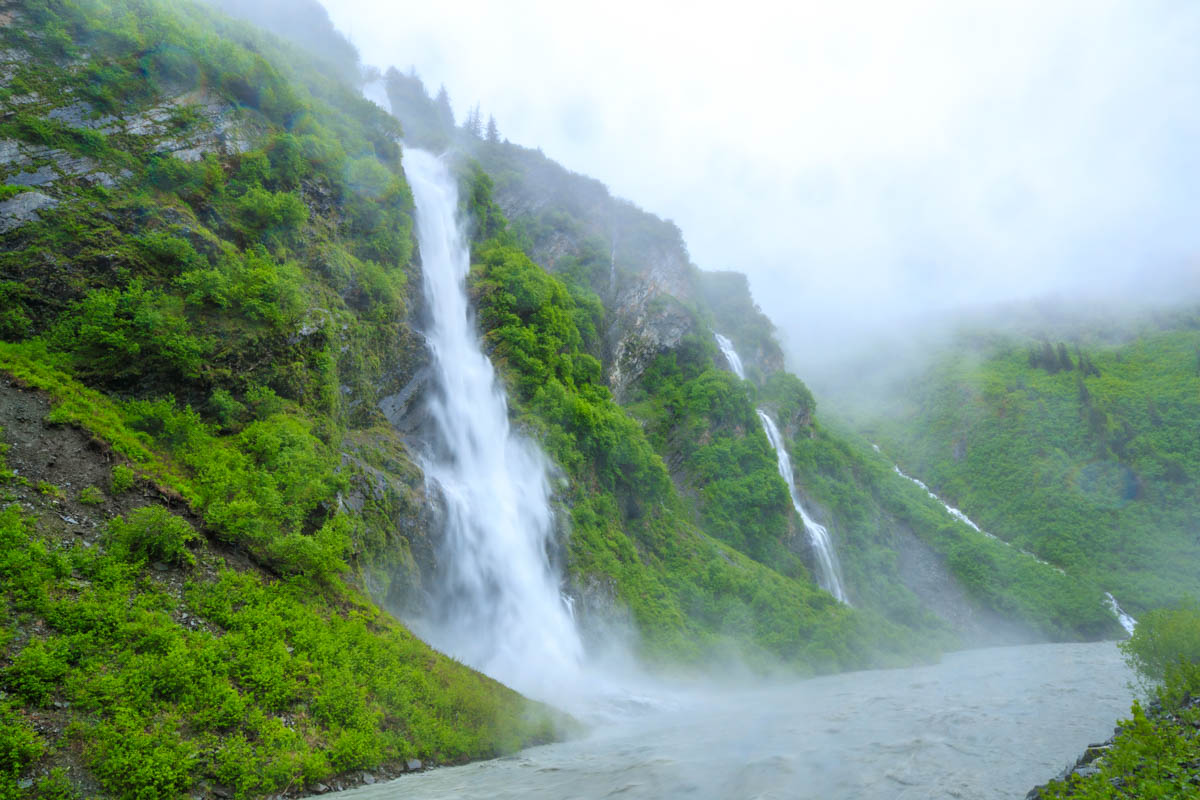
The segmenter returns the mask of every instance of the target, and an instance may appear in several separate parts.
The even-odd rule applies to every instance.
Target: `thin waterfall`
[[[840,601],[849,605],[849,600],[844,589],[838,560],[829,531],[809,516],[801,503],[795,485],[794,475],[784,441],[775,424],[763,409],[756,409],[769,442],[776,453],[778,472],[786,483],[793,506],[799,516],[808,535],[816,556],[819,585]],[[730,368],[738,378],[745,380],[744,366],[732,343],[727,337],[714,332],[714,337]]]
[[[1007,547],[1014,548],[1011,543],[989,532],[982,529],[962,511],[948,503],[935,493],[922,481],[903,472],[898,465],[892,464],[895,473],[916,485],[926,492],[929,497],[939,503],[952,517],[965,524],[977,532]],[[1063,569],[1040,558],[1031,552],[1022,548],[1015,548],[1022,554],[1045,566],[1055,570],[1061,574],[1065,574]],[[872,444],[874,451],[882,455],[882,451],[877,444]]]
[[[954,518],[987,537],[1005,546],[1013,548],[1011,543],[981,528],[962,511],[948,503],[935,493],[922,481],[903,472],[898,465],[893,464],[893,469],[896,474],[915,484],[926,492],[929,497],[937,502]],[[1121,608],[1112,594],[1105,591],[1106,605],[1122,627],[1132,636],[1138,622]],[[1066,574],[1063,569],[1040,558],[1031,552],[1022,548],[1015,548],[1023,555],[1062,574]],[[874,451],[882,455],[882,449],[876,444],[871,444]]]
[[[1109,592],[1105,592],[1106,600],[1109,608],[1117,619],[1120,625],[1132,636],[1135,630],[1137,624],[1136,620],[1122,609],[1113,595]]]
[[[718,333],[714,332],[714,336],[719,348],[724,356],[731,369],[739,379],[745,380],[744,366],[731,341],[726,337]]]
[[[465,290],[470,255],[458,216],[457,183],[440,157],[406,147],[403,161],[416,206],[416,227],[430,320],[426,336],[432,356],[434,378],[429,407],[433,427],[431,447],[422,464],[428,484],[437,488],[445,510],[445,526],[438,556],[438,572],[427,618],[412,621],[418,632],[437,648],[519,690],[541,698],[553,698],[578,679],[584,648],[547,553],[554,531],[548,460],[534,443],[510,429],[506,399],[488,357],[482,352]]]
[[[801,503],[796,487],[793,473],[785,443],[774,422],[764,410],[758,408],[757,412],[769,441],[776,453],[778,470],[787,485],[793,506],[799,515],[810,538],[816,557],[818,569],[818,584],[841,602],[850,605],[849,600],[844,589],[838,560],[829,531],[809,516]]]

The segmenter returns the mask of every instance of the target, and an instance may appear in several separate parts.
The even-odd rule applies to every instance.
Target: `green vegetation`
[[[389,448],[389,469],[414,470],[392,433],[381,433],[378,399],[402,364],[413,246],[410,196],[402,173],[396,122],[296,49],[194,4],[141,0],[39,0],[20,5],[21,24],[0,27],[4,52],[22,53],[11,87],[0,92],[0,137],[86,157],[115,182],[66,177],[52,184],[58,206],[0,239],[0,371],[51,396],[50,424],[83,428],[115,462],[107,485],[121,512],[94,543],[63,535],[55,504],[72,502],[53,482],[29,486],[0,466],[0,480],[0,797],[75,797],[61,765],[78,756],[111,797],[174,797],[218,785],[243,798],[296,789],[350,770],[373,769],[413,758],[440,764],[495,755],[555,736],[556,717],[430,649],[373,606],[357,587],[359,570],[406,558],[392,518],[354,514],[340,502],[360,475],[345,449]],[[46,111],[85,100],[92,115],[117,114],[131,127],[98,131],[48,119]],[[9,105],[18,90],[44,98],[36,110]],[[89,486],[77,498],[83,510],[104,497]],[[32,714],[57,720],[39,734]]]
[[[561,500],[571,516],[570,565],[574,581],[611,587],[617,599],[632,611],[648,657],[692,660],[739,641],[754,648],[753,657],[771,656],[818,671],[886,663],[928,655],[936,645],[917,641],[873,612],[849,609],[814,587],[799,559],[783,551],[780,541],[786,530],[787,496],[747,396],[750,386],[711,368],[711,353],[696,343],[705,364],[680,392],[689,398],[699,426],[734,415],[730,436],[693,455],[697,470],[708,468],[707,494],[698,519],[691,514],[642,424],[614,402],[603,381],[600,362],[587,352],[602,309],[588,286],[565,283],[541,270],[515,244],[503,225],[497,237],[477,244],[470,284],[488,346],[508,385],[521,422],[537,434],[545,449],[572,479]],[[754,531],[765,530],[761,549],[788,569],[785,575],[714,539],[723,535],[754,555]],[[678,399],[665,385],[677,376],[663,361],[663,385],[652,392],[664,409]],[[738,459],[755,467],[746,478],[737,474]],[[752,518],[764,506],[772,513],[765,523]],[[474,203],[487,203],[486,191],[470,193]],[[739,522],[752,532],[748,541],[738,529]],[[730,468],[727,479],[715,474]],[[683,424],[673,418],[663,426]]]
[[[1097,771],[1084,777],[1074,776],[1063,782],[1054,782],[1040,791],[1043,800],[1098,800],[1102,798],[1173,798],[1196,796],[1200,789],[1200,705],[1195,698],[1200,695],[1200,611],[1194,602],[1177,609],[1156,609],[1144,614],[1131,638],[1120,645],[1127,659],[1150,690],[1153,699],[1148,710],[1135,700],[1130,719],[1123,721],[1111,747],[1091,764]]]
[[[1192,566],[1200,554],[1194,526],[1200,510],[1200,440],[1193,424],[1200,415],[1200,381],[1195,356],[1200,340],[1194,313],[1165,318],[1117,341],[1081,331],[1078,344],[1030,342],[1016,338],[991,339],[980,351],[949,354],[929,372],[898,392],[899,408],[866,424],[907,472],[921,477],[947,500],[963,508],[987,530],[1116,595],[1130,613],[1179,602],[1186,595],[1200,592],[1200,582]]]
[[[101,505],[104,501],[104,497],[101,491],[96,486],[88,486],[79,492],[78,501],[86,505]]]
[[[135,475],[132,469],[125,465],[121,464],[113,465],[111,472],[110,485],[110,491],[115,495],[120,495],[132,489],[135,482]]]
[[[158,506],[144,506],[110,528],[115,545],[108,553],[38,537],[31,519],[13,505],[0,512],[0,598],[9,638],[10,660],[0,676],[7,698],[0,714],[0,796],[15,797],[16,779],[43,755],[76,745],[107,792],[120,797],[184,796],[201,780],[231,787],[235,797],[255,796],[315,782],[347,769],[370,769],[404,757],[448,762],[507,750],[554,734],[549,716],[526,716],[523,700],[432,651],[366,604],[340,607],[312,594],[303,583],[268,582],[251,573],[224,570],[191,578],[181,596],[146,567],[145,557],[192,564],[196,557],[182,546],[196,537],[188,523]],[[47,740],[29,727],[28,709],[70,706],[73,720],[60,741]],[[40,631],[13,639],[13,629]],[[46,788],[32,796],[56,796]]]

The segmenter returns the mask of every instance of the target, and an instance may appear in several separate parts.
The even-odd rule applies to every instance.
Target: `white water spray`
[[[849,600],[844,590],[837,556],[828,530],[809,516],[800,501],[795,485],[794,475],[784,441],[775,424],[764,410],[756,409],[769,443],[776,452],[778,472],[785,482],[795,510],[800,517],[811,542],[817,561],[819,585],[841,602],[849,605]],[[745,379],[744,366],[731,341],[721,334],[714,332],[714,337],[730,368],[739,379]]]
[[[896,474],[915,484],[926,492],[929,497],[941,505],[952,517],[968,526],[977,532],[1007,547],[1016,549],[1019,553],[1032,559],[1042,565],[1050,568],[1061,574],[1066,574],[1063,569],[1040,558],[1031,552],[1022,548],[1016,548],[1009,542],[989,532],[982,529],[962,511],[948,503],[935,493],[922,481],[903,472],[897,465],[893,464],[893,469]],[[883,455],[880,447],[876,444],[872,444],[874,451]]]
[[[724,356],[731,369],[739,379],[745,380],[744,366],[731,341],[726,337],[718,333],[713,333],[719,348]]]
[[[1111,593],[1107,592],[1105,594],[1108,606],[1118,621],[1128,634],[1133,635],[1137,624],[1136,620],[1122,609],[1115,598]]]
[[[772,420],[761,408],[757,412],[769,441],[776,453],[778,470],[787,485],[792,503],[810,537],[816,557],[818,569],[818,584],[841,602],[849,605],[849,600],[844,590],[837,556],[828,530],[809,516],[801,503],[795,486],[794,477],[787,449],[780,433]]]
[[[417,236],[423,265],[424,289],[431,319],[427,335],[435,377],[429,406],[433,423],[433,449],[423,465],[427,481],[440,489],[446,512],[444,537],[439,554],[439,575],[428,618],[413,622],[419,633],[434,646],[522,692],[544,699],[558,700],[578,679],[582,661],[582,643],[547,556],[553,530],[547,459],[533,443],[511,431],[505,398],[488,358],[482,353],[468,305],[464,284],[470,257],[456,214],[458,203],[456,182],[440,158],[407,147],[403,164],[415,199]]]

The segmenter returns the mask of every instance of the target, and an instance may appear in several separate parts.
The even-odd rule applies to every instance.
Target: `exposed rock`
[[[52,208],[58,205],[59,201],[39,192],[30,191],[21,193],[6,201],[0,202],[0,234],[13,230],[25,224],[39,220],[39,211]]]
[[[383,397],[379,403],[380,410],[391,425],[403,435],[410,436],[419,431],[427,420],[427,407],[423,401],[431,378],[431,373],[428,367],[422,367],[399,392]]]
[[[116,117],[108,114],[96,116],[96,109],[89,103],[80,101],[70,105],[57,108],[47,113],[47,117],[70,127],[107,131],[113,129],[120,120]]]
[[[409,771],[414,771],[421,770],[423,766],[422,762],[417,759],[410,759],[406,762],[406,766]]]
[[[24,186],[44,186],[53,182],[58,178],[57,172],[50,166],[46,165],[31,171],[22,172],[10,176],[5,179],[6,183],[13,185]]]
[[[629,388],[641,375],[654,358],[677,347],[685,336],[697,330],[697,320],[672,291],[678,288],[669,285],[653,272],[620,294],[606,340],[609,348],[609,385],[618,401],[623,400]]]
[[[10,139],[0,139],[0,166],[20,166],[29,163],[29,159],[22,152],[20,142]]]

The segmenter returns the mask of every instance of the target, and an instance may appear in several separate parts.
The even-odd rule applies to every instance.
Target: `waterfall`
[[[1105,596],[1107,601],[1108,606],[1120,624],[1128,634],[1133,635],[1137,624],[1137,621],[1120,607],[1114,596],[1110,592],[1105,592]]]
[[[728,338],[718,333],[714,333],[715,339],[719,347],[731,369],[738,378],[745,380],[745,376],[743,364],[732,343]]]
[[[922,481],[903,472],[898,465],[892,464],[895,473],[918,486],[932,499],[941,505],[952,517],[968,526],[977,532],[1007,547],[1014,548],[1011,543],[989,532],[982,529],[962,511],[948,503],[935,493]],[[1061,574],[1065,574],[1063,569],[1040,558],[1031,552],[1022,548],[1016,548],[1021,554],[1030,558],[1040,564],[1055,570]],[[874,451],[882,455],[882,451],[877,444],[872,444]]]
[[[545,699],[556,698],[577,680],[582,661],[581,640],[547,554],[555,527],[550,503],[549,462],[535,444],[511,430],[504,395],[488,357],[482,352],[464,289],[470,255],[457,216],[457,183],[439,157],[406,147],[403,164],[415,199],[417,236],[423,267],[424,292],[431,316],[426,334],[434,376],[429,406],[433,429],[430,449],[422,461],[427,483],[438,488],[445,509],[445,529],[438,556],[438,572],[427,618],[412,621],[415,629],[432,645],[520,691]]]
[[[850,605],[843,587],[837,556],[828,530],[810,517],[801,504],[795,485],[794,475],[784,441],[775,424],[764,410],[756,409],[770,444],[776,453],[778,472],[786,483],[793,506],[798,514],[809,537],[817,560],[819,585],[841,602]],[[714,331],[714,337],[730,368],[739,379],[745,380],[744,366],[730,339]]]
[[[811,518],[806,512],[801,503],[796,489],[789,455],[782,437],[775,424],[764,410],[758,408],[757,412],[769,441],[776,453],[778,470],[787,485],[793,506],[799,515],[810,538],[817,560],[819,585],[841,602],[849,605],[849,601],[843,587],[839,564],[832,540],[826,528]]]

